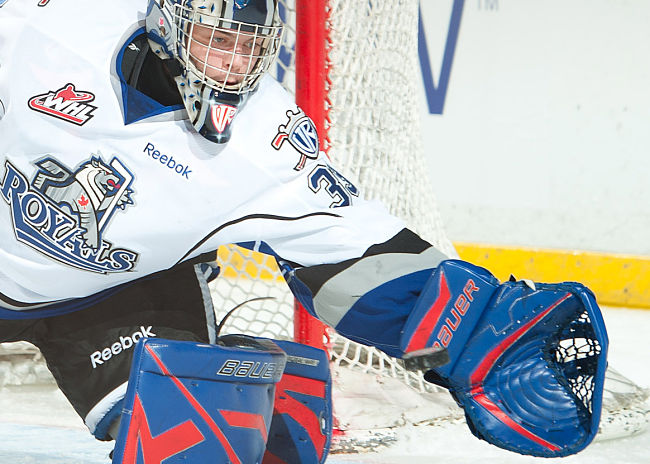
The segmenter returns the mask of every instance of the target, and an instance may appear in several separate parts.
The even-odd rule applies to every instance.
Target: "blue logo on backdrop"
[[[420,58],[421,70],[430,114],[442,114],[446,97],[460,26],[464,4],[464,0],[454,0],[451,15],[445,46],[438,85],[435,85],[433,71],[430,63],[426,36],[422,19],[422,15],[420,10],[418,31],[419,35],[418,46],[418,50]]]
[[[91,159],[82,164],[73,173],[54,158],[46,158],[34,163],[39,168],[30,185],[26,176],[8,161],[5,164],[5,174],[0,189],[0,194],[10,206],[17,240],[54,259],[79,269],[101,273],[123,272],[133,269],[139,254],[129,250],[115,247],[103,237],[109,222],[117,209],[123,210],[134,202],[131,200],[133,176],[116,157],[107,165],[99,155],[93,155]]]
[[[438,84],[436,87],[434,74],[429,57],[427,40],[420,11],[418,31],[418,51],[420,59],[421,70],[425,88],[428,107],[431,114],[442,114],[444,106],[452,68],[464,5],[464,0],[453,0],[453,4],[440,73]],[[290,67],[295,48],[295,43],[289,48],[284,45],[280,48],[276,70],[276,75],[281,82],[286,74],[285,68]],[[286,8],[281,3],[279,11],[282,21],[287,21],[288,15]]]

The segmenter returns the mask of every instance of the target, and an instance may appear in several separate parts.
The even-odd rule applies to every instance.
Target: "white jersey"
[[[119,65],[122,48],[142,26],[146,1],[114,0],[109,4],[68,0],[0,0],[0,299],[0,308],[29,309],[35,305],[84,296],[160,271],[230,243],[252,243],[300,266],[333,263],[361,255],[372,244],[384,242],[404,227],[401,221],[389,215],[380,204],[363,200],[356,188],[332,167],[319,147],[313,126],[278,83],[268,76],[235,117],[231,141],[224,145],[213,144],[194,132],[182,108],[164,108],[135,94],[121,79]]]

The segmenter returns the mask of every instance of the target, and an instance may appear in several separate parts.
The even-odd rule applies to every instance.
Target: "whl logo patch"
[[[0,189],[0,195],[10,207],[15,235],[18,241],[53,259],[79,269],[103,274],[130,271],[135,265],[139,255],[133,251],[115,246],[104,238],[109,223],[115,212],[133,204],[131,187],[134,177],[116,157],[107,165],[99,155],[93,155],[91,159],[81,164],[76,170],[72,171],[53,158],[46,158],[34,163],[38,169],[31,183],[26,176],[7,160],[5,164],[5,173]]]
[[[77,91],[72,83],[68,83],[62,88],[55,91],[50,91],[44,94],[34,96],[27,102],[30,109],[34,110],[77,125],[82,126],[93,117],[93,113],[98,107],[88,104],[95,99],[94,94],[84,91]]]

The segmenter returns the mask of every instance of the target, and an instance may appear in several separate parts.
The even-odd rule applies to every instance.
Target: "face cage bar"
[[[218,16],[195,10],[182,5],[176,4],[174,8],[174,20],[178,37],[177,54],[184,66],[186,73],[195,75],[195,79],[189,78],[194,84],[203,83],[217,91],[238,94],[245,93],[253,89],[261,78],[270,68],[279,52],[282,39],[283,27],[280,23],[274,26],[265,26],[223,19]],[[212,43],[216,31],[232,35],[235,39],[234,45],[229,50],[213,47]],[[211,28],[209,44],[204,44],[192,38],[195,24]],[[252,39],[255,45],[260,38],[259,53],[255,54],[257,47],[252,46],[249,53],[244,54],[236,52],[242,38],[248,40]],[[224,62],[230,61],[226,68],[208,65],[210,54],[215,51],[225,56]],[[193,42],[206,49],[204,56],[200,57],[190,53],[191,48],[186,45]],[[237,57],[247,64],[245,72],[233,72],[233,65]],[[208,75],[207,70],[214,70],[226,75],[218,80],[212,78]],[[237,78],[240,82],[229,84],[227,83],[233,77]],[[190,57],[203,64],[202,69],[193,62]],[[214,25],[208,23],[201,18],[208,18]]]

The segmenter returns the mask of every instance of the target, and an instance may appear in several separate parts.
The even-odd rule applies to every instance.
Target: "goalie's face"
[[[189,59],[199,72],[219,86],[226,88],[238,86],[256,69],[264,47],[264,39],[255,33],[228,29],[223,29],[195,24],[192,29],[192,33],[189,40]]]
[[[175,65],[172,72],[192,125],[200,135],[216,143],[226,143],[230,137],[230,126],[237,108],[255,91],[259,82],[270,69],[280,49],[283,27],[279,14],[278,0],[149,0],[146,19],[146,29],[152,51],[162,59],[173,59]]]

